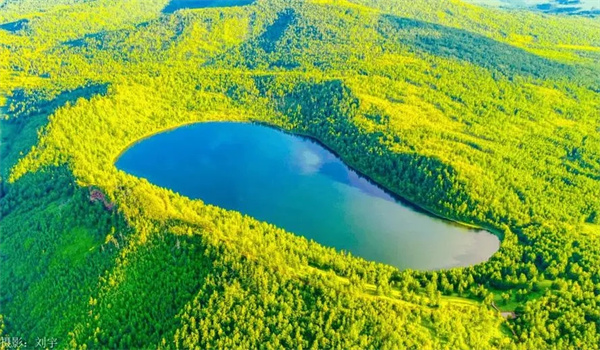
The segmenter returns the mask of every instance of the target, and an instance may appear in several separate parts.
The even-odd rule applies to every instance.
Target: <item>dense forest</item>
[[[166,0],[0,0],[0,332],[3,348],[34,348],[41,338],[63,348],[143,348],[562,349],[598,349],[600,338],[600,19],[485,8],[455,0],[305,0],[259,0],[243,6],[176,9]],[[260,123],[318,139],[354,168],[408,201],[445,218],[490,230],[501,237],[501,249],[486,262],[470,267],[431,271],[401,270],[329,248],[248,216],[193,200],[116,169],[114,161],[131,143],[166,129],[203,121],[236,121]]]

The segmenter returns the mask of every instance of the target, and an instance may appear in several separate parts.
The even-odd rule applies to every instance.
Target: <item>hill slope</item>
[[[248,6],[181,10],[164,14],[165,0],[94,0],[49,4],[33,1],[12,1],[0,9],[0,23],[22,23],[0,29],[0,103],[3,109],[1,154],[0,307],[3,334],[35,344],[35,334],[55,338],[61,346],[96,348],[210,347],[363,348],[595,348],[600,341],[600,192],[600,20],[485,9],[457,1],[258,1]],[[473,267],[432,272],[403,271],[334,251],[252,218],[194,201],[115,169],[114,159],[130,144],[148,135],[187,123],[217,120],[259,122],[315,137],[339,154],[345,161],[394,192],[427,209],[454,220],[489,228],[502,236],[502,248],[487,262]],[[505,321],[491,305],[518,313],[518,319]]]

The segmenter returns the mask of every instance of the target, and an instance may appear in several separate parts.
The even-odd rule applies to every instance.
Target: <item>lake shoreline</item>
[[[216,120],[194,121],[183,122],[179,124],[157,131],[145,134],[140,138],[127,144],[113,159],[113,166],[117,161],[128,149],[147,139],[159,134],[170,132],[176,129],[203,123],[228,123],[251,124],[267,127],[286,134],[306,139],[319,145],[327,150],[337,157],[359,176],[370,182],[373,185],[378,187],[395,200],[409,207],[413,210],[453,224],[473,230],[482,230],[487,231],[499,238],[501,248],[504,235],[500,229],[475,224],[462,221],[440,214],[416,201],[401,195],[381,184],[371,177],[357,169],[355,165],[330,147],[317,138],[307,133],[284,129],[279,125],[263,121],[249,119],[244,121],[240,120]]]
[[[431,209],[395,192],[378,182],[370,176],[357,169],[354,164],[330,147],[317,138],[309,134],[301,132],[283,129],[278,125],[260,121],[251,121],[255,124],[271,128],[293,136],[300,136],[318,144],[329,151],[344,162],[350,169],[382,190],[396,200],[408,206],[412,209],[438,218],[473,230],[484,230],[496,235],[500,240],[500,244],[503,241],[504,235],[499,229],[495,228],[486,227],[472,223],[469,223],[448,217],[448,216],[440,214]]]

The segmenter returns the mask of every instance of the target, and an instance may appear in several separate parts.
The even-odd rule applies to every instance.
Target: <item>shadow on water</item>
[[[348,165],[344,165],[348,170],[341,169],[335,166],[331,167],[326,164],[321,168],[321,173],[335,181],[347,184],[352,186],[371,196],[377,197],[384,200],[397,202],[401,204],[405,207],[417,213],[435,217],[443,221],[449,225],[473,231],[479,231],[480,229],[450,219],[419,206],[403,197],[402,197],[379,184],[366,174]],[[303,134],[299,134],[292,131],[283,130],[276,126],[267,123],[253,122],[252,124],[268,128],[288,135],[306,141],[311,149],[316,149],[320,148],[327,151],[333,159],[342,159],[340,154],[316,138]]]
[[[248,5],[254,2],[254,0],[171,0],[162,12],[169,14],[181,9],[209,8],[212,7],[226,7],[241,6]]]

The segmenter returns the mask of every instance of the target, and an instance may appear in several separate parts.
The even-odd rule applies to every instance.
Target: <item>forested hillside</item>
[[[183,348],[572,349],[597,349],[600,342],[600,36],[600,19],[484,8],[454,0],[259,0],[243,6],[175,9],[165,0],[0,0],[0,335],[36,346],[36,338],[54,338],[60,348]],[[315,138],[340,155],[345,162],[394,193],[439,216],[492,231],[501,237],[501,249],[486,262],[471,267],[432,271],[401,270],[328,248],[251,217],[193,200],[116,169],[114,161],[131,144],[147,136],[185,124],[207,121],[257,122]]]

